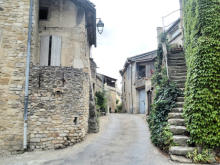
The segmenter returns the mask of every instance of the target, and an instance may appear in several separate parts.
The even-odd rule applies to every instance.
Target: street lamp
[[[104,23],[102,22],[101,18],[96,18],[100,20],[98,21],[97,26],[97,30],[99,34],[102,34],[103,32],[104,27]]]

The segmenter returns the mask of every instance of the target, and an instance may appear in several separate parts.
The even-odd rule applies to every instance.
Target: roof
[[[127,68],[127,67],[130,63],[137,62],[145,62],[154,60],[157,56],[157,50],[153,50],[155,51],[152,51],[138,55],[128,58],[127,59],[124,65],[124,67],[120,72],[121,75],[123,75],[123,74]]]
[[[180,18],[176,20],[166,31],[167,33],[171,31],[172,29],[176,27],[176,24],[177,26],[180,22]]]
[[[138,55],[128,58],[128,60],[132,61],[141,60],[154,58],[154,55],[157,54],[157,50],[155,50],[150,52],[149,52]],[[153,55],[152,57],[150,56]]]
[[[92,45],[96,46],[96,9],[94,4],[88,0],[72,0],[72,2],[81,7],[85,10],[86,16],[86,21],[87,25],[86,25],[88,37],[89,44]]]
[[[113,80],[113,81],[117,81],[117,79],[107,76],[106,75],[97,73],[97,77],[101,78],[101,77]]]

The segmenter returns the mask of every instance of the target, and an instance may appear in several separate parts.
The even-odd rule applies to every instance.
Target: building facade
[[[97,74],[97,81],[96,85],[97,83],[96,91],[105,92],[105,96],[107,100],[107,113],[114,113],[116,112],[117,104],[116,106],[117,94],[117,84],[116,86],[117,79],[115,79],[111,77],[101,74]]]
[[[33,0],[33,5],[31,6],[29,0],[14,1],[8,0],[2,0],[0,3],[0,91],[0,128],[1,132],[0,137],[0,154],[8,154],[21,152],[25,149],[36,150],[57,149],[72,145],[84,139],[89,129],[89,119],[94,117],[95,110],[93,92],[91,80],[90,55],[90,47],[96,44],[96,10],[93,4],[87,0]],[[24,106],[25,80],[28,80],[25,76],[27,61],[27,51],[28,33],[31,29],[28,25],[31,11],[33,13],[32,18],[31,49],[31,53],[29,83],[29,96],[27,128],[27,147],[23,146],[25,137],[24,130]]]
[[[135,56],[127,59],[127,60],[124,66],[123,70],[119,71],[122,77],[122,103],[123,111],[128,113],[132,113],[149,114],[150,110],[150,106],[152,98],[152,88],[151,79],[155,69],[154,67],[154,63],[157,56],[157,50],[150,52]]]

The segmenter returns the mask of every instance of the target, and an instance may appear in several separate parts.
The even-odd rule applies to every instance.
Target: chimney
[[[160,42],[160,37],[163,32],[163,27],[157,27],[157,39],[158,45]]]

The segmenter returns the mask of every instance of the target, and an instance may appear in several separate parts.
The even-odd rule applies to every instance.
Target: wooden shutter
[[[61,46],[62,42],[61,41],[61,37],[57,36],[52,36],[52,40],[51,55],[51,66],[60,66],[61,62]]]
[[[41,39],[40,46],[40,65],[43,66],[48,66],[49,50],[49,41],[50,39],[49,38],[51,37],[47,36],[41,36],[40,41]]]

